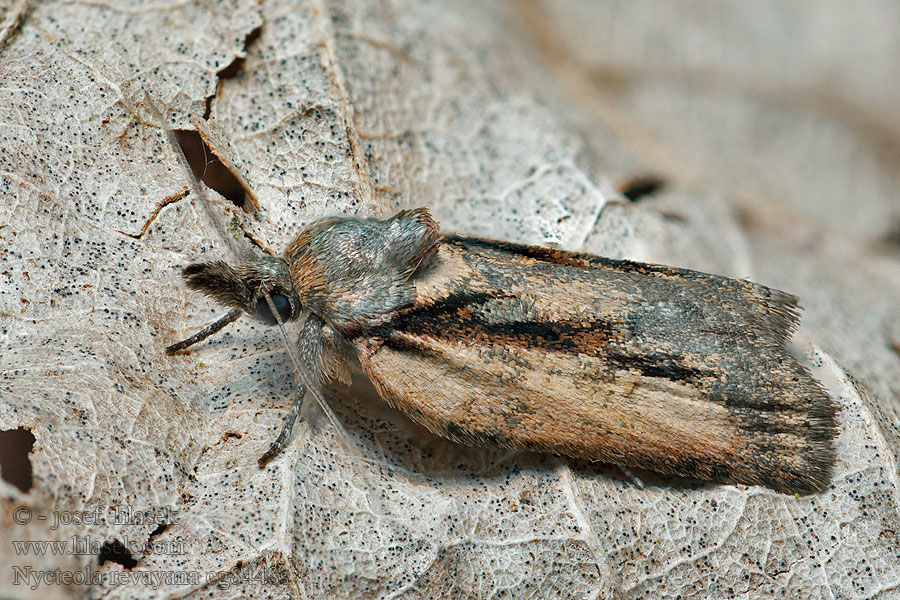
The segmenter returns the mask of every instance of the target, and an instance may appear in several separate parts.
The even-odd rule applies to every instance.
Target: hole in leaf
[[[883,237],[884,242],[890,247],[900,248],[900,221],[897,221],[886,231]]]
[[[28,428],[20,427],[15,429],[0,431],[0,477],[26,494],[33,486],[31,461],[29,455],[33,448],[35,437]]]
[[[149,538],[152,539],[159,535],[165,532],[168,528],[170,524],[162,522],[149,534]]]
[[[228,65],[217,73],[219,79],[230,79],[236,77],[242,69],[246,61],[246,57],[237,57]],[[208,118],[207,114],[206,118]]]
[[[184,152],[192,171],[196,177],[209,187],[213,189],[238,207],[243,209],[245,201],[245,191],[239,181],[211,151],[197,131],[187,130],[176,130],[175,134],[179,144]]]
[[[101,566],[107,562],[114,562],[129,570],[136,566],[137,562],[121,541],[114,540],[111,542],[105,542],[100,549],[98,556],[98,562]]]
[[[233,58],[232,62],[217,72],[217,76],[219,83],[227,79],[231,79],[237,77],[243,70],[246,60],[246,56]],[[262,27],[260,26],[249,32],[245,38],[243,46],[245,50],[260,37]],[[203,118],[209,120],[212,110],[212,103],[216,95],[211,95],[206,98],[206,105]]]
[[[621,194],[631,202],[636,202],[646,197],[654,195],[663,189],[667,182],[661,177],[651,174],[632,177],[623,182],[618,186]]]
[[[889,334],[889,342],[893,350],[900,356],[900,330],[896,331],[898,332],[893,332]]]
[[[237,57],[228,65],[217,73],[219,79],[228,79],[236,77],[242,70],[246,61],[246,57]],[[252,29],[245,38],[243,46],[245,50],[251,46],[261,35],[262,26]]]

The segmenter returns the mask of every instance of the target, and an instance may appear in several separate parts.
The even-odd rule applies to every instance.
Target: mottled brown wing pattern
[[[692,271],[460,236],[440,238],[435,259],[415,277],[416,303],[352,339],[362,366],[384,399],[435,433],[465,444],[489,444],[555,453],[706,480],[763,485],[780,491],[806,493],[826,486],[833,461],[836,406],[809,372],[784,347],[797,322],[796,298],[754,283]]]

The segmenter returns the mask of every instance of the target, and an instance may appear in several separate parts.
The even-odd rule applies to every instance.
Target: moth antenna
[[[232,256],[239,263],[242,255],[235,240],[226,234],[221,224],[213,213],[210,203],[204,189],[195,175],[174,132],[170,127],[159,109],[145,90],[144,95],[144,101],[153,116],[158,122],[164,132],[182,167],[191,183],[191,190],[201,202],[207,219],[218,235],[227,245]]]
[[[207,220],[225,243],[234,259],[240,262],[240,253],[235,241],[230,237],[226,235],[221,225],[213,213],[205,191],[196,177],[173,130],[169,126],[161,111],[144,89],[144,101],[151,114],[165,134],[170,145],[179,161],[191,184],[191,189],[194,195],[200,200]],[[181,341],[171,345],[164,350],[170,355],[197,343],[205,339],[236,320],[240,315],[240,311],[233,310],[212,324]]]

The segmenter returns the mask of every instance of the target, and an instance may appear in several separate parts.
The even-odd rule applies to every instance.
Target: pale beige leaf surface
[[[0,479],[0,597],[509,598],[715,597],[888,598],[900,596],[900,523],[897,494],[900,266],[896,95],[900,22],[886,2],[872,4],[888,16],[875,18],[827,4],[685,3],[677,10],[661,3],[329,1],[198,3],[61,2],[0,4],[0,24],[13,23],[0,44],[0,432],[26,427],[35,437],[30,490]],[[435,437],[385,406],[359,375],[352,389],[334,388],[328,396],[352,443],[342,446],[325,419],[311,409],[286,450],[262,471],[255,461],[274,439],[295,389],[278,335],[245,319],[183,356],[167,357],[162,350],[222,313],[180,283],[179,269],[193,259],[225,256],[142,97],[154,97],[174,127],[191,129],[190,115],[209,114],[217,148],[255,189],[262,210],[249,215],[214,193],[214,211],[242,238],[279,251],[311,220],[327,214],[387,215],[402,207],[428,205],[446,229],[661,262],[753,279],[799,294],[807,310],[797,342],[843,409],[834,486],[819,495],[797,499],[759,488],[692,483],[640,473],[643,487],[615,468],[554,457],[461,447]],[[616,187],[646,173],[664,177],[667,187],[634,203],[623,202]],[[21,553],[25,541],[62,541],[63,555]],[[98,566],[96,546],[117,540],[129,548],[115,559]],[[22,452],[1,433],[2,457]]]

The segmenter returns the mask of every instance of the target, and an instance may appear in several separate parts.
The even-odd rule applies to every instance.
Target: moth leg
[[[311,368],[314,381],[319,384],[324,384],[333,380],[337,380],[348,385],[350,381],[349,366],[345,358],[347,352],[346,343],[340,335],[318,317],[311,313],[304,322],[297,344],[300,363]]]
[[[258,463],[261,468],[265,466],[270,460],[284,448],[290,438],[294,424],[301,411],[306,392],[306,387],[300,383],[301,386],[279,434],[276,439],[267,451],[258,459]]]
[[[183,340],[166,347],[165,350],[166,354],[172,355],[204,340],[222,329],[239,318],[243,312],[239,309],[234,309],[218,320],[187,338]]]
[[[293,348],[288,348],[294,364],[298,393],[280,433],[273,444],[258,460],[260,467],[264,467],[266,463],[282,450],[289,440],[294,424],[302,409],[304,399],[307,393],[311,396],[334,427],[338,439],[350,449],[347,434],[334,413],[321,394],[319,386],[341,372],[340,358],[336,354],[334,348],[335,341],[323,334],[324,322],[312,313],[308,313],[304,319],[299,340],[296,347],[298,351],[296,357]]]
[[[326,338],[325,332],[326,328],[325,324],[319,317],[312,313],[308,313],[305,317],[298,342],[299,357],[295,365],[297,375],[335,429],[337,436],[343,444],[348,444],[347,434],[334,413],[323,397],[320,391],[322,385],[329,381],[342,372],[342,360],[335,350],[335,341],[330,337]],[[330,327],[326,329],[334,335]]]

